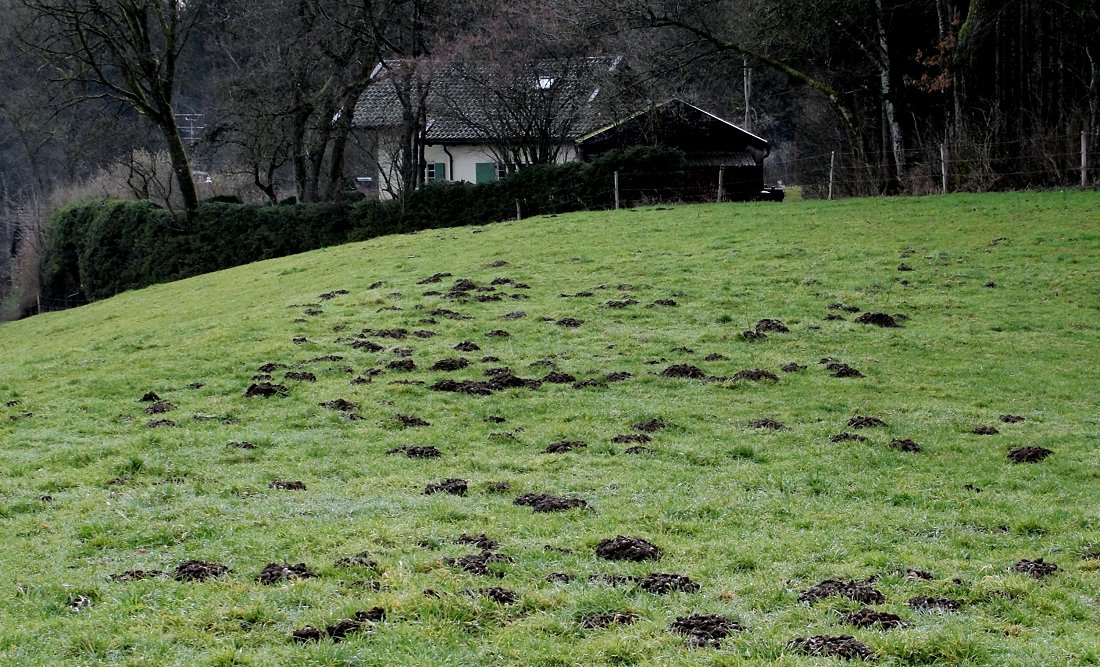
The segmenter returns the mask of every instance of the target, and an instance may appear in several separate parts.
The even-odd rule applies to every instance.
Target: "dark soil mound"
[[[652,451],[649,447],[641,446],[635,446],[624,449],[624,453],[630,455],[637,455],[644,454],[648,453]]]
[[[141,397],[140,402],[156,402],[162,400],[156,392],[150,391],[145,394]],[[7,407],[14,407],[20,403],[16,401],[6,403]]]
[[[401,340],[407,337],[409,333],[407,329],[403,328],[394,328],[390,329],[385,329],[373,330],[365,329],[364,333],[370,334],[378,337],[389,338],[395,340]]]
[[[355,411],[358,407],[357,405],[341,398],[338,398],[330,401],[320,403],[319,406],[335,411],[348,412]]]
[[[512,285],[515,281],[508,277],[498,277],[493,279],[490,283],[491,286]]]
[[[846,364],[838,362],[828,363],[827,368],[831,373],[832,377],[837,378],[861,378],[865,376],[858,370]]]
[[[587,503],[583,499],[563,497],[540,493],[527,493],[518,497],[513,501],[514,505],[531,507],[535,512],[542,513],[558,512],[576,508],[587,508]]]
[[[632,373],[624,371],[617,371],[615,372],[607,373],[604,378],[609,382],[615,382],[624,381],[633,377]]]
[[[884,421],[879,418],[871,416],[861,416],[857,415],[848,420],[847,425],[852,428],[860,429],[865,428],[886,427],[887,425]]]
[[[697,379],[709,379],[705,372],[695,366],[684,364],[677,364],[668,367],[660,372],[660,376],[668,378]]]
[[[960,603],[955,600],[947,598],[938,598],[927,596],[916,596],[908,600],[908,605],[913,609],[917,611],[927,611],[938,610],[952,612],[957,612],[960,608]]]
[[[555,322],[557,325],[562,326],[568,328],[577,328],[583,324],[583,320],[570,317],[560,319]]]
[[[152,420],[148,421],[147,426],[148,428],[152,428],[173,427],[177,425],[173,420],[167,419],[160,419],[158,420]],[[28,412],[26,416],[31,416]]]
[[[818,656],[836,657],[851,660],[857,659],[864,660],[874,660],[876,656],[868,646],[851,636],[847,635],[835,636],[820,635],[807,638],[796,638],[787,644],[787,648],[807,655]]]
[[[478,594],[500,605],[510,605],[515,603],[519,600],[519,596],[514,592],[504,588],[498,587],[483,589],[475,592]]]
[[[315,382],[316,378],[315,374],[311,372],[305,372],[291,371],[284,374],[284,379],[291,381],[310,382]]]
[[[292,632],[291,636],[291,640],[296,643],[320,642],[322,638],[326,636],[323,630],[310,625],[305,626]]]
[[[922,446],[910,439],[894,439],[890,442],[890,446],[904,452],[922,452]]]
[[[416,284],[422,285],[427,284],[431,284],[440,282],[444,278],[452,277],[452,274],[448,272],[440,272],[419,280]]]
[[[475,536],[464,533],[455,539],[455,543],[475,546],[483,550],[490,551],[496,549],[497,542],[488,537],[483,533]]]
[[[587,444],[581,441],[571,440],[564,440],[550,444],[544,451],[544,453],[552,454],[555,453],[563,453],[571,451],[575,449],[587,447]]]
[[[145,414],[162,414],[171,411],[176,410],[177,406],[172,402],[164,400],[159,400],[144,409]]]
[[[669,626],[670,630],[679,634],[686,635],[692,644],[698,646],[716,646],[733,631],[743,631],[744,627],[739,623],[726,617],[718,615],[708,615],[692,614],[694,615],[677,617]]]
[[[659,548],[650,542],[642,538],[619,535],[614,538],[605,539],[599,542],[596,548],[596,555],[609,560],[623,560],[639,562],[650,560],[659,560],[663,554]]]
[[[111,580],[117,582],[127,582],[136,581],[163,576],[165,573],[159,570],[146,570],[136,569],[123,572],[112,576]]]
[[[438,308],[428,311],[430,316],[443,317],[447,319],[458,320],[470,320],[474,318],[448,309]]]
[[[459,279],[454,283],[450,289],[450,293],[454,294],[457,293],[463,293],[473,291],[478,289],[478,285],[472,281],[467,279]]]
[[[272,384],[268,382],[259,382],[249,386],[245,393],[245,398],[283,396],[288,395],[288,390],[284,385],[278,384]]]
[[[417,330],[412,333],[412,335],[418,338],[424,339],[428,339],[433,337],[437,335],[436,332],[428,330]]]
[[[733,375],[731,379],[737,381],[750,381],[757,382],[767,380],[776,382],[780,379],[774,373],[761,369],[747,369],[738,372]]]
[[[637,305],[638,301],[631,298],[625,298],[627,299],[615,300],[608,300],[603,306],[614,309],[623,308],[633,305]]]
[[[864,442],[868,439],[863,436],[856,434],[845,432],[840,433],[830,437],[830,442],[836,443],[849,442]]]
[[[391,370],[402,371],[412,371],[416,369],[416,365],[413,359],[407,358],[404,358],[396,360],[387,363],[387,368]]]
[[[335,642],[340,642],[349,635],[363,630],[365,626],[384,620],[386,612],[380,607],[375,607],[369,610],[357,612],[352,618],[341,619],[329,625],[323,630],[308,625],[292,633],[291,640],[297,643],[305,643],[315,641],[319,641],[325,637],[329,637]]]
[[[902,263],[898,265],[897,270],[901,272],[906,272],[913,271],[914,269],[908,265],[904,263]]]
[[[656,594],[665,594],[669,592],[679,591],[691,593],[699,591],[699,585],[688,577],[684,575],[672,573],[651,573],[638,581],[639,588],[648,592]]]
[[[486,382],[470,380],[457,381],[446,379],[437,382],[429,387],[433,390],[438,391],[443,391],[473,395],[490,395],[493,390],[490,384]]]
[[[880,604],[886,601],[883,594],[872,587],[868,581],[846,580],[839,580],[827,579],[801,592],[798,598],[799,602],[806,602],[811,604],[826,598],[836,596],[845,597],[864,604]]]
[[[845,317],[832,313],[827,313],[823,320],[830,321],[845,321]]]
[[[226,444],[226,447],[235,448],[246,450],[253,450],[257,449],[256,445],[250,442],[246,441],[231,441]]]
[[[1035,560],[1031,560],[1023,559],[1014,564],[1013,569],[1015,571],[1024,573],[1034,578],[1041,579],[1053,574],[1058,568],[1057,564],[1045,562],[1042,558]]]
[[[484,550],[478,554],[473,554],[451,559],[447,559],[444,561],[447,565],[460,568],[464,571],[474,574],[485,576],[503,576],[502,574],[494,572],[487,567],[492,563],[513,562],[513,559],[507,556],[487,550]]]
[[[787,427],[782,423],[769,418],[763,418],[759,419],[754,419],[749,421],[748,425],[752,428],[778,430],[785,430]]]
[[[485,333],[486,337],[500,337],[504,338],[512,336],[508,331],[500,329]]]
[[[1019,423],[1025,421],[1025,417],[1018,415],[1004,414],[1000,416],[1000,420],[1004,423]]]
[[[807,367],[796,362],[791,362],[780,367],[783,372],[790,373],[798,372],[806,369]]]
[[[307,490],[305,485],[302,481],[279,480],[275,480],[269,483],[269,488],[277,490],[284,490],[303,491]]]
[[[516,320],[524,318],[527,314],[523,311],[517,310],[508,313],[502,316],[502,319],[509,320]]]
[[[227,566],[217,563],[198,560],[187,560],[180,563],[176,568],[174,574],[174,578],[178,581],[191,581],[200,582],[219,577],[231,571]]]
[[[654,301],[654,305],[658,306],[671,307],[675,307],[679,305],[675,300],[669,299],[658,299]]]
[[[556,583],[567,584],[573,582],[573,577],[567,573],[561,572],[554,572],[547,575],[544,579],[549,583]]]
[[[302,362],[302,364],[307,364],[329,362],[336,362],[343,361],[344,357],[340,355],[331,354],[329,355],[322,355]]]
[[[394,419],[403,427],[426,427],[431,425],[429,422],[417,416],[399,414],[395,414]]]
[[[485,418],[485,421],[489,423],[500,424],[505,423],[508,421],[503,417],[495,415],[490,415]]]
[[[437,458],[442,456],[441,452],[434,446],[405,446],[396,448],[387,451],[386,454],[403,454],[410,458],[417,458],[421,459],[432,458]]]
[[[296,345],[301,345],[309,343],[308,339],[305,337],[292,337],[292,343]]]
[[[455,345],[454,349],[458,351],[467,352],[479,351],[481,348],[475,343],[471,341],[464,341]]]
[[[627,585],[631,585],[637,582],[638,578],[633,576],[616,574],[617,573],[598,573],[589,576],[588,581],[591,583],[614,587]]]
[[[978,426],[973,429],[970,433],[977,435],[995,435],[999,433],[999,432],[995,427],[991,426]]]
[[[286,364],[274,362],[269,362],[260,366],[257,371],[261,373],[272,373],[278,370],[283,370],[289,368]]]
[[[640,443],[646,443],[651,442],[652,438],[648,435],[643,433],[637,433],[633,434],[625,434],[617,435],[612,438],[612,442],[617,444]]]
[[[369,569],[377,569],[378,563],[372,559],[371,554],[367,551],[362,551],[352,556],[343,557],[334,562],[335,567],[359,567]]]
[[[762,319],[756,323],[754,329],[758,332],[789,333],[789,328],[784,325],[784,323],[776,319]]]
[[[856,323],[868,324],[886,328],[896,328],[900,326],[892,315],[884,313],[870,313],[868,312],[861,315],[854,320]]]
[[[337,296],[349,294],[348,290],[342,289],[332,291],[321,294],[318,298],[323,301],[330,300]]]
[[[844,312],[853,313],[860,312],[861,308],[855,306],[847,305],[840,303],[830,303],[827,307],[831,310],[839,310]]]
[[[266,585],[272,585],[284,580],[293,579],[303,579],[310,578],[318,576],[303,563],[293,564],[287,564],[269,563],[264,568],[256,580],[260,583]]]
[[[592,629],[605,628],[615,624],[622,625],[628,625],[636,623],[639,619],[637,615],[630,613],[617,613],[593,614],[582,618],[580,622],[581,626],[586,629]]]
[[[568,384],[576,382],[576,377],[568,373],[553,371],[542,378],[542,382],[557,384]]]
[[[739,337],[748,342],[755,342],[765,340],[767,337],[765,333],[752,330],[748,330],[741,333]]]
[[[365,350],[371,352],[379,352],[383,350],[383,346],[368,340],[357,340],[352,343],[352,348],[360,350]]]
[[[452,495],[465,496],[467,492],[467,480],[456,478],[448,478],[436,483],[428,483],[424,491],[425,496],[437,493],[446,493]]]
[[[636,423],[631,426],[632,429],[648,433],[653,433],[668,427],[671,425],[660,418],[651,418],[653,419],[646,420]]]
[[[704,356],[704,361],[710,362],[725,361],[729,360],[729,357],[718,353],[712,353]]]
[[[1025,446],[1012,449],[1006,456],[1014,463],[1036,463],[1041,461],[1053,454],[1052,450],[1043,447],[1033,446]]]
[[[882,612],[876,611],[870,608],[865,607],[844,617],[844,623],[862,628],[877,627],[888,629],[902,628],[906,626],[905,621],[898,615],[888,612]]]

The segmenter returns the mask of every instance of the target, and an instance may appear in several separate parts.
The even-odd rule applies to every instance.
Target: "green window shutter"
[[[435,180],[439,181],[443,181],[447,180],[446,163],[435,163]]]
[[[495,163],[476,163],[475,167],[476,171],[475,183],[484,183],[491,182],[496,180],[496,167]]]

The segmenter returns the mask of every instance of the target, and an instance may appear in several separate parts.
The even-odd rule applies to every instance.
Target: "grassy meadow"
[[[156,286],[81,308],[0,325],[0,665],[844,665],[843,658],[808,655],[789,642],[815,635],[853,635],[880,665],[1099,665],[1100,639],[1100,192],[1028,193],[686,206],[565,215],[375,239]],[[573,379],[476,395],[432,389],[441,380],[486,382],[501,367],[524,379]],[[662,551],[660,560],[633,562],[597,557],[598,543],[620,535],[644,538]],[[742,626],[710,644],[670,630],[678,617],[720,615]],[[869,604],[841,596],[799,602],[801,593],[825,580],[855,580],[883,597]],[[378,606],[386,618],[358,623],[344,638],[292,641],[306,625],[322,630]],[[587,507],[540,513],[512,501],[532,492],[583,500]],[[904,628],[856,627],[846,617],[865,606],[901,617]],[[655,594],[634,580],[653,573],[683,574],[697,586]],[[177,581],[176,566],[193,559],[229,568],[206,581]],[[303,564],[312,577],[257,581],[270,564]],[[1012,463],[1007,453],[1025,445],[1053,451],[1042,462]],[[779,320],[790,332],[744,337],[762,319]],[[466,495],[424,492],[447,478],[466,481]],[[856,321],[862,313],[888,313],[901,325],[890,329]],[[251,384],[285,385],[286,395],[245,398]],[[1058,566],[1042,578],[1014,568],[1024,559]],[[956,602],[958,610],[913,608],[918,596]],[[442,456],[417,459],[389,450],[433,445]],[[431,370],[438,360],[467,359],[460,370]],[[835,377],[828,362],[858,370],[863,377]],[[562,440],[584,443],[560,454],[543,451]],[[618,613],[620,622],[595,628],[594,615]],[[884,426],[855,428],[854,417],[876,417]],[[734,379],[756,368],[776,379]],[[148,391],[166,402],[152,415]],[[496,542],[458,543],[462,534]]]

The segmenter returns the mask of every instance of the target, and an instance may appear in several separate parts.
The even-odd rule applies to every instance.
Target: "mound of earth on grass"
[[[304,579],[318,576],[303,563],[291,564],[268,563],[263,569],[256,579],[259,583],[266,585],[272,585],[285,580],[294,579]]]
[[[466,572],[483,576],[503,576],[502,574],[496,573],[489,569],[489,564],[494,563],[508,563],[513,562],[513,559],[507,556],[487,550],[484,550],[477,554],[473,554],[445,560],[444,562],[449,566],[456,567]]]
[[[623,434],[614,436],[611,441],[617,444],[640,443],[647,443],[652,440],[651,436],[643,433],[638,433],[634,434]]]
[[[582,499],[557,496],[541,493],[526,493],[518,497],[513,501],[514,505],[531,507],[535,512],[542,513],[558,512],[576,508],[587,508],[587,502]]]
[[[431,423],[417,416],[400,414],[395,414],[394,419],[403,427],[409,428],[420,427],[426,427],[431,425]]]
[[[889,446],[904,452],[912,452],[914,453],[923,451],[921,445],[910,439],[892,439]]]
[[[469,361],[464,358],[461,357],[457,358],[444,359],[436,362],[430,367],[430,370],[435,371],[440,371],[449,372],[464,369],[470,365]]]
[[[1014,564],[1013,570],[1019,572],[1026,574],[1036,579],[1042,579],[1054,573],[1058,568],[1057,564],[1045,562],[1043,558],[1033,560],[1023,559]]]
[[[348,567],[356,567],[370,569],[377,569],[378,563],[373,559],[368,551],[362,551],[352,556],[342,557],[335,561],[334,566],[339,568]]]
[[[382,621],[385,617],[385,610],[380,607],[375,607],[369,610],[357,612],[352,618],[341,619],[327,626],[322,630],[308,625],[292,633],[291,640],[297,643],[304,643],[321,640],[326,637],[330,638],[334,642],[339,642],[345,639],[348,635],[362,631],[367,625]]]
[[[610,560],[621,560],[639,562],[651,560],[659,560],[663,554],[657,546],[643,538],[619,535],[613,538],[604,539],[599,542],[595,550],[597,556]]]
[[[884,421],[879,418],[871,416],[861,416],[857,415],[849,419],[847,423],[849,427],[858,429],[867,428],[886,427],[887,425]]]
[[[404,454],[406,457],[415,459],[438,458],[443,455],[435,446],[402,446],[387,451],[386,454]]]
[[[899,616],[893,613],[876,611],[868,607],[864,607],[855,612],[845,615],[843,620],[845,624],[851,625],[862,628],[877,627],[887,629],[903,628],[907,625],[904,620]]]
[[[289,392],[286,386],[279,384],[274,384],[264,381],[262,382],[254,383],[249,386],[245,393],[246,398],[283,396],[287,396]]]
[[[687,636],[690,643],[697,646],[716,646],[732,632],[745,630],[741,624],[729,618],[718,615],[709,615],[694,614],[687,616],[677,617],[669,626],[670,631]]]
[[[587,444],[581,441],[569,440],[563,440],[558,442],[553,443],[546,447],[544,453],[552,454],[553,453],[564,453],[572,451],[575,449],[586,448]]]
[[[893,316],[885,313],[864,313],[854,320],[856,323],[867,324],[887,328],[898,328],[900,325]]]
[[[748,426],[752,428],[776,430],[785,430],[787,427],[782,423],[770,418],[762,418],[758,419],[749,420]]]
[[[699,584],[695,582],[685,575],[674,573],[652,573],[638,580],[637,585],[641,589],[654,594],[664,594],[677,591],[690,593],[699,591]]]
[[[756,332],[764,332],[787,333],[791,330],[781,321],[776,319],[766,319],[768,318],[759,320],[755,325],[754,328]]]
[[[443,493],[460,496],[465,496],[467,492],[467,481],[459,478],[448,478],[436,483],[430,483],[425,486],[424,495],[431,495],[437,493]]]
[[[848,635],[832,636],[822,635],[805,638],[797,638],[787,643],[787,648],[810,656],[836,657],[849,660],[875,660],[875,654],[867,645]]]
[[[344,412],[351,412],[357,410],[358,406],[356,404],[341,398],[338,398],[333,400],[320,403],[318,405],[327,409]]]
[[[869,581],[827,579],[801,592],[798,598],[799,602],[806,602],[812,604],[820,600],[835,596],[848,598],[863,604],[882,604],[885,600],[885,596],[870,585]]]
[[[948,598],[939,598],[928,596],[916,596],[909,599],[907,603],[911,608],[920,612],[935,611],[958,612],[961,606],[958,601]]]
[[[274,480],[268,484],[269,488],[277,490],[284,490],[303,491],[307,490],[305,485],[302,481],[280,480]]]
[[[984,426],[979,426],[972,429],[971,433],[977,435],[995,435],[999,433],[998,429],[992,426],[982,425]]]
[[[676,364],[668,367],[660,372],[660,377],[684,379],[699,379],[704,380],[710,378],[703,370],[697,367],[686,364]]]
[[[556,384],[570,384],[576,381],[576,377],[568,373],[553,371],[542,378],[542,382]]]
[[[616,613],[604,613],[588,615],[581,619],[580,624],[582,628],[591,629],[605,628],[614,625],[630,625],[635,623],[640,619],[636,614],[615,612]]]
[[[1023,416],[1010,414],[1003,414],[998,418],[1004,423],[1019,423],[1024,421],[1025,419]]]
[[[123,582],[140,581],[145,579],[163,576],[165,572],[158,570],[146,570],[137,569],[130,570],[111,576],[111,580],[117,582]]]
[[[1035,463],[1040,462],[1053,454],[1052,450],[1043,447],[1035,446],[1024,446],[1013,449],[1008,452],[1007,456],[1010,461],[1014,463]]]
[[[670,425],[660,418],[653,418],[633,424],[631,428],[635,430],[647,433],[652,433],[666,428]]]
[[[830,442],[834,443],[851,442],[864,442],[868,439],[861,435],[845,432],[840,433],[830,437]]]
[[[805,370],[807,366],[799,364],[796,362],[790,362],[781,366],[781,370],[786,373],[793,373]]]
[[[173,427],[177,425],[173,420],[167,419],[160,419],[158,420],[152,420],[148,421],[147,426],[148,428],[152,428]],[[30,412],[25,415],[30,417]]]
[[[474,546],[487,551],[495,550],[498,545],[496,541],[488,537],[483,533],[476,535],[472,535],[463,533],[453,541],[457,544],[462,544]]]
[[[766,380],[778,382],[779,378],[773,373],[769,371],[761,369],[748,369],[737,372],[730,378],[735,381],[748,381],[757,382]]]
[[[170,401],[164,400],[159,400],[154,402],[143,410],[147,414],[161,414],[178,409],[176,405]]]
[[[207,562],[199,560],[187,560],[180,563],[176,568],[174,572],[174,578],[178,581],[182,581],[200,582],[220,577],[231,571],[227,566],[214,562]]]

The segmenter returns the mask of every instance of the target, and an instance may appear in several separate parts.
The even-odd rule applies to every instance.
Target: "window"
[[[508,171],[507,166],[503,163],[497,163],[495,166],[496,176],[497,180],[503,179],[508,175]]]
[[[425,182],[442,181],[446,181],[446,163],[427,163],[425,173]]]
[[[555,78],[551,76],[542,75],[537,78],[536,87],[540,90],[548,90],[552,88],[555,82]]]

